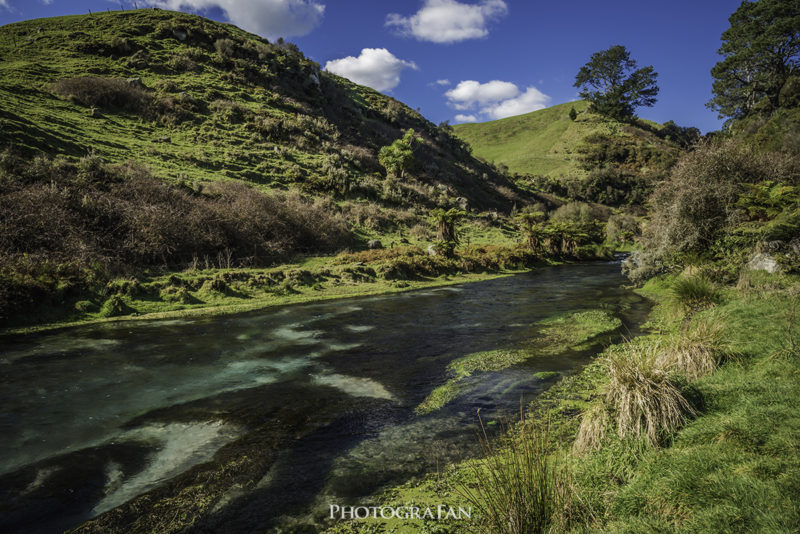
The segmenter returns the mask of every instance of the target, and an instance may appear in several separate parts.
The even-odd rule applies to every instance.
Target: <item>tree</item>
[[[443,242],[458,243],[458,237],[456,229],[456,223],[467,214],[465,211],[456,208],[452,208],[448,210],[442,208],[438,208],[430,211],[430,216],[437,227],[437,236],[438,240]]]
[[[569,117],[572,121],[576,120],[577,116],[577,112],[573,106],[570,110],[569,115]]]
[[[382,147],[379,152],[379,161],[386,169],[388,173],[402,178],[406,171],[410,169],[414,162],[413,143],[419,140],[413,129],[409,129],[403,137],[394,141],[391,145]]]
[[[714,97],[707,105],[718,112],[721,118],[741,118],[750,114],[757,108],[769,112],[781,106],[781,92],[792,85],[792,77],[800,75],[800,4],[795,0],[759,0],[754,2],[744,1],[729,19],[730,27],[722,35],[722,45],[718,52],[724,59],[712,68],[711,74],[714,79],[712,90]]]
[[[631,58],[628,50],[624,46],[618,45],[593,54],[590,60],[579,71],[576,77],[574,86],[580,89],[579,95],[590,102],[590,110],[620,120],[627,120],[633,117],[635,109],[642,106],[651,107],[655,102],[659,89],[656,83],[657,75],[652,65],[637,70],[637,62]]]

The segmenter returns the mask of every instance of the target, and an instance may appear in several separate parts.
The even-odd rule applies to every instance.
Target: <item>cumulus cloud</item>
[[[482,0],[476,4],[461,3],[456,0],[425,0],[423,7],[416,13],[407,17],[394,13],[387,15],[386,26],[396,28],[401,34],[414,37],[419,40],[437,43],[453,43],[470,39],[482,38],[488,35],[488,23],[507,14],[508,8],[504,0]]]
[[[498,80],[494,80],[483,84],[473,80],[462,81],[454,88],[446,92],[445,95],[453,106],[457,109],[462,110],[472,108],[475,104],[484,105],[515,97],[520,93],[519,89],[515,84],[508,82]]]
[[[459,123],[469,123],[478,122],[479,120],[477,116],[473,115],[457,114],[455,117],[455,121]]]
[[[508,99],[487,107],[482,110],[482,112],[495,119],[503,118],[522,114],[537,110],[544,109],[552,99],[534,87],[529,87],[525,92],[514,98]]]
[[[467,80],[461,82],[454,88],[444,93],[450,105],[459,110],[477,110],[477,114],[460,114],[454,119],[459,122],[477,122],[479,116],[488,119],[498,119],[526,113],[545,108],[552,98],[533,87],[529,87],[523,92],[513,83],[498,80],[494,80],[483,84],[473,80]]]
[[[152,4],[166,9],[179,10],[191,9],[200,10],[218,8],[222,10],[229,21],[246,30],[270,39],[306,35],[319,25],[324,15],[325,6],[313,0],[154,0]]]
[[[379,91],[388,91],[400,84],[400,73],[407,68],[418,70],[417,65],[412,61],[406,61],[398,58],[384,48],[364,48],[358,57],[349,56],[344,58],[328,61],[325,66],[325,70],[344,77],[356,83],[368,86]]]

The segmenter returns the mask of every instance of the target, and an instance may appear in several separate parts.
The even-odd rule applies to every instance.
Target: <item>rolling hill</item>
[[[91,152],[110,164],[134,160],[167,181],[188,183],[229,179],[241,180],[264,190],[294,188],[307,193],[353,199],[367,199],[383,205],[430,207],[462,196],[475,208],[508,210],[519,198],[514,186],[490,167],[469,156],[462,143],[395,99],[320,70],[318,65],[304,56],[295,45],[281,41],[273,43],[234,27],[197,16],[161,10],[143,9],[25,21],[0,27],[0,147],[12,146],[25,154],[61,155],[75,161]],[[423,141],[414,149],[418,166],[402,183],[388,182],[377,157],[380,148],[398,139],[411,127]]]
[[[453,127],[456,134],[471,146],[474,154],[490,162],[507,166],[509,171],[513,173],[561,178],[586,176],[594,165],[585,156],[599,140],[609,141],[626,152],[620,163],[647,173],[648,161],[636,162],[634,152],[648,151],[654,153],[676,155],[689,130],[678,127],[671,123],[664,125],[638,119],[632,124],[623,123],[589,112],[587,102],[577,100],[526,114],[488,122],[460,124]],[[574,108],[577,113],[575,120],[571,120],[569,111]]]

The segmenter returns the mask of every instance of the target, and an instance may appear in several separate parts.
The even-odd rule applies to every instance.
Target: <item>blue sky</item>
[[[696,126],[704,132],[719,129],[721,122],[704,104],[711,98],[710,68],[718,61],[717,51],[730,14],[741,4],[740,0],[671,0],[667,2],[620,1],[450,0],[396,0],[388,3],[372,0],[137,0],[138,6],[155,5],[203,14],[215,19],[229,21],[268,38],[285,35],[307,55],[330,70],[382,90],[421,112],[435,123],[443,121],[490,120],[576,99],[574,76],[592,53],[620,43],[626,46],[641,66],[653,65],[658,73],[661,90],[655,107],[638,110],[641,117],[661,122],[672,120],[683,126]],[[119,0],[0,0],[0,24],[33,18],[121,8]],[[133,8],[133,0],[122,0],[125,8]]]

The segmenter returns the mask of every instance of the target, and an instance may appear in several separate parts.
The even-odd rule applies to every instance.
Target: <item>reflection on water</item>
[[[648,307],[640,297],[620,287],[619,265],[598,263],[542,269],[534,273],[473,284],[397,295],[304,305],[213,319],[122,323],[0,340],[0,369],[4,370],[0,393],[0,498],[8,496],[0,511],[0,531],[43,532],[66,528],[121,504],[225,450],[239,454],[267,449],[276,455],[261,473],[252,473],[252,492],[231,487],[214,506],[214,520],[246,515],[247,523],[228,523],[231,532],[268,528],[278,515],[300,515],[333,499],[356,498],[389,483],[474,453],[473,423],[477,408],[488,418],[515,413],[522,395],[529,399],[548,385],[532,376],[535,371],[569,372],[587,361],[588,354],[572,353],[530,361],[510,369],[473,378],[463,398],[426,417],[414,416],[413,408],[446,379],[446,365],[455,358],[477,351],[514,346],[537,334],[533,322],[558,312],[601,307],[616,313],[633,330]]]

